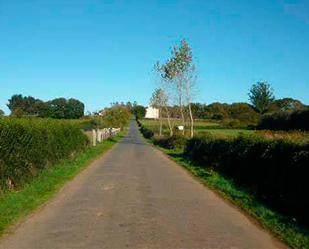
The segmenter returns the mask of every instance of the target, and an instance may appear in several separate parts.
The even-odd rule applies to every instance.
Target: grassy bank
[[[72,159],[62,161],[62,162],[42,170],[31,182],[18,191],[6,192],[0,196],[0,235],[2,235],[9,226],[13,224],[21,218],[26,216],[53,196],[67,181],[71,179],[87,166],[95,159],[103,153],[110,149],[117,142],[124,137],[125,132],[121,132],[116,136],[103,142],[97,146],[87,148],[85,152],[80,153]]]

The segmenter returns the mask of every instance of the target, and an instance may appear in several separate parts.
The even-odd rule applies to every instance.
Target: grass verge
[[[114,137],[104,141],[96,147],[90,147],[84,152],[78,155],[74,159],[65,160],[60,163],[47,168],[41,172],[28,184],[18,191],[6,192],[0,196],[0,236],[3,235],[7,228],[23,217],[29,214],[53,196],[67,181],[71,179],[87,166],[95,159],[111,148],[111,147],[125,136],[125,130]]]
[[[288,245],[293,248],[300,248],[304,249],[309,248],[309,231],[306,230],[299,227],[293,220],[283,216],[258,201],[250,191],[239,187],[231,180],[212,170],[194,164],[188,159],[184,157],[182,151],[178,150],[170,150],[157,146],[156,147],[169,156],[174,161],[189,171],[192,175],[196,177],[204,184],[224,198],[230,201],[255,219],[266,229],[272,232],[277,237]],[[147,141],[151,143],[151,139]]]

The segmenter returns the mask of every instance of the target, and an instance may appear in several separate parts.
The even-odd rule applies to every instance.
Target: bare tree
[[[186,103],[188,106],[190,122],[190,137],[192,138],[194,135],[194,119],[193,117],[191,105],[193,97],[193,91],[195,87],[196,77],[195,68],[193,65],[188,71],[186,75],[187,78],[184,80],[185,84],[185,93]]]
[[[155,107],[159,109],[159,115],[160,125],[159,132],[159,136],[162,136],[163,115],[163,110],[165,110],[167,117],[168,126],[170,131],[170,134],[172,137],[173,133],[172,126],[170,121],[170,117],[168,107],[168,97],[165,93],[163,89],[157,88],[159,89],[155,89],[151,98],[150,103],[153,107]]]
[[[159,119],[160,125],[159,132],[159,136],[162,136],[162,104],[161,95],[160,93],[161,89],[155,89],[150,100],[150,104],[151,106],[159,109]]]

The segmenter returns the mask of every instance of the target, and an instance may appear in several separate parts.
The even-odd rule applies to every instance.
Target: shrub
[[[222,125],[223,127],[232,128],[243,128],[247,126],[247,125],[242,124],[238,119],[226,119],[222,121]]]
[[[0,189],[4,190],[5,188],[19,187],[25,183],[39,170],[43,169],[48,165],[69,157],[75,153],[83,150],[88,145],[88,139],[80,129],[78,123],[74,122],[35,118],[29,119],[5,118],[0,120]]]
[[[140,130],[143,135],[146,139],[149,139],[153,137],[154,136],[154,132],[153,131],[149,129],[144,127],[145,126],[140,126]]]
[[[218,138],[210,136],[195,138],[189,140],[185,149],[185,154],[193,160],[198,162],[205,167],[209,167],[222,173],[233,179],[239,184],[249,188],[255,193],[255,195],[266,203],[280,210],[284,213],[296,218],[304,223],[309,224],[309,217],[308,213],[309,207],[309,195],[304,190],[309,189],[309,142],[295,142],[290,139],[280,138],[269,138],[259,135],[248,135],[235,138]]]
[[[155,138],[153,139],[154,143],[155,144],[160,146],[164,148],[171,149],[184,149],[185,145],[186,145],[187,139],[182,135],[174,135],[170,137],[165,137],[159,138],[161,137]]]

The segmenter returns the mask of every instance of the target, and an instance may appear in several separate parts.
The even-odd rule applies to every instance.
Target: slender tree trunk
[[[191,105],[190,101],[188,105],[189,109],[190,120],[191,126],[190,133],[190,137],[193,138],[194,134],[194,121],[192,113]]]
[[[180,109],[181,117],[183,128],[185,128],[185,119],[183,111],[183,107],[182,98],[180,95],[179,100]],[[184,135],[185,131],[185,129],[182,130],[182,135]],[[180,94],[182,94],[181,91]]]
[[[185,128],[185,119],[183,111],[183,106],[182,105],[180,106],[181,116],[183,128]],[[185,129],[182,130],[182,135],[186,134],[185,133]]]
[[[170,132],[170,136],[173,136],[173,130],[171,125],[169,112],[167,106],[165,106],[165,108],[167,115],[168,124]]]
[[[159,114],[160,124],[159,135],[161,138],[162,134],[162,107],[160,107],[159,110]]]

